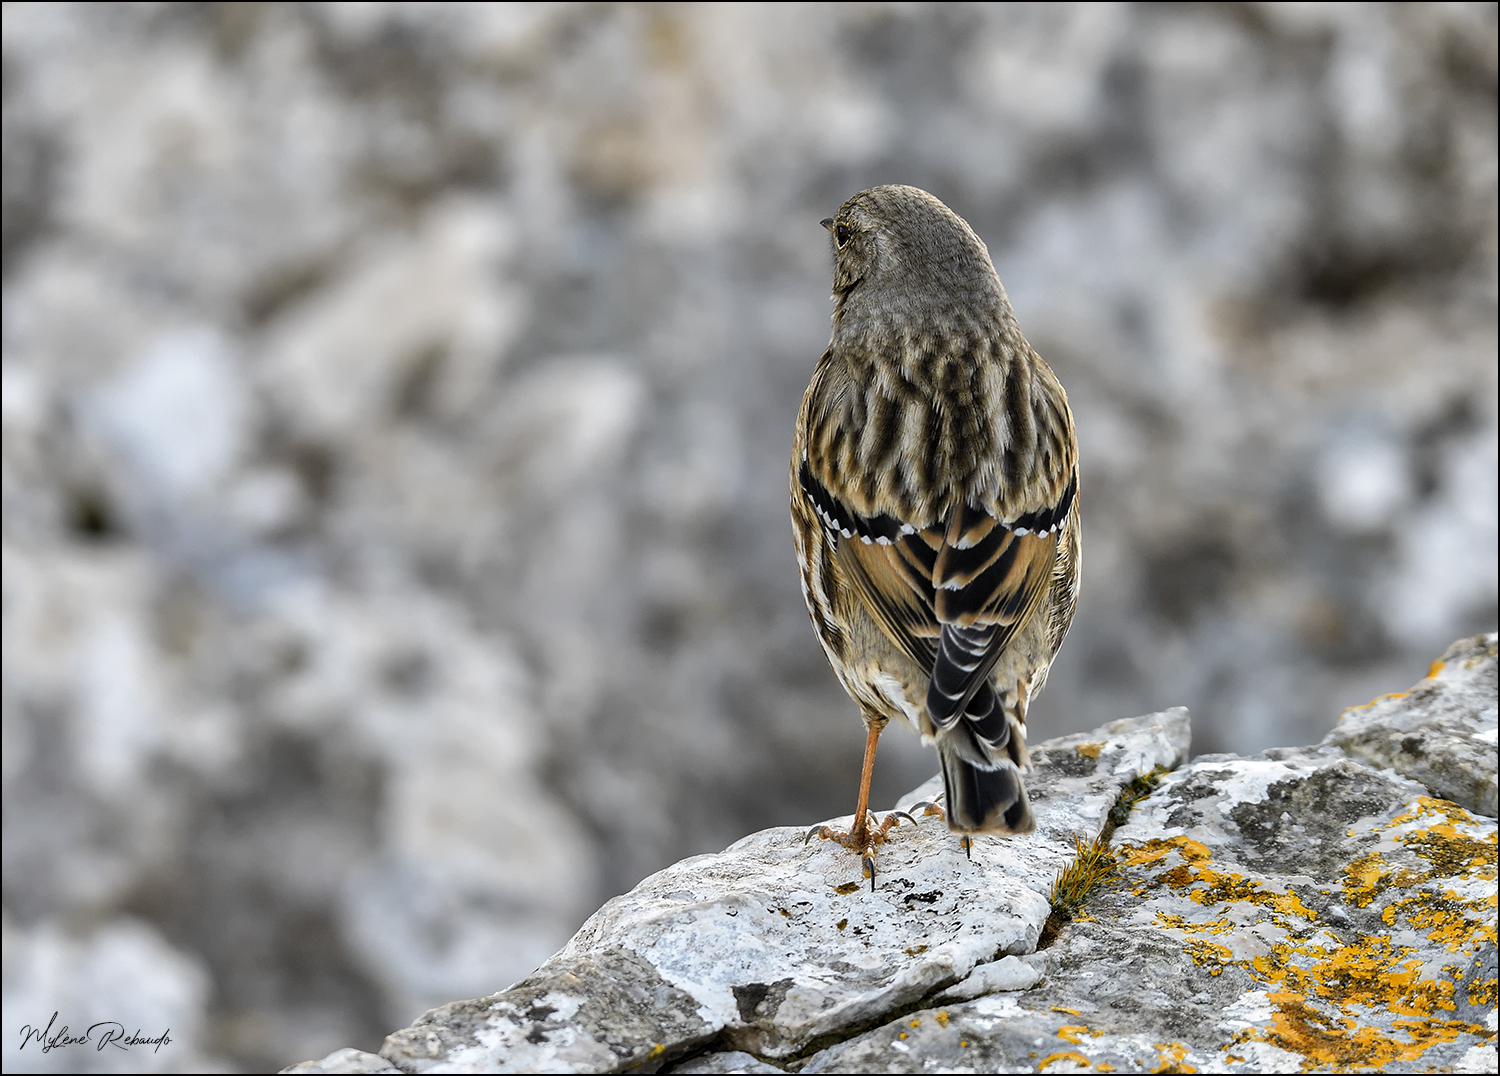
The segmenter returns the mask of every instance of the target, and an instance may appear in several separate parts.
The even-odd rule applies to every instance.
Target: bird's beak
[[[830,217],[831,218],[825,218],[819,222],[822,227],[831,231],[834,223],[834,219]]]

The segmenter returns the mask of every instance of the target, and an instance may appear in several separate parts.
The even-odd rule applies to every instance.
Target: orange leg
[[[867,818],[869,799],[869,792],[877,746],[882,726],[871,723],[867,728],[867,740],[865,748],[854,826],[850,836],[863,843],[868,831]]]
[[[863,873],[870,878],[873,893],[876,874],[874,860],[875,846],[884,841],[889,830],[899,824],[898,817],[904,817],[915,824],[910,815],[903,812],[892,812],[874,826],[870,826],[869,792],[878,740],[884,724],[869,723],[856,811],[852,828],[846,834],[823,824],[809,830],[806,840],[816,833],[823,839],[830,839],[862,855]]]

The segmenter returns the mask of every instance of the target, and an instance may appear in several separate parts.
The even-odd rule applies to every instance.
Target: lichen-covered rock
[[[1494,788],[1496,755],[1471,748],[1496,711],[1495,636],[1455,643],[1431,677],[1396,701],[1349,718],[1321,744],[1245,757],[1207,754],[1186,765],[1188,714],[1177,709],[1050,741],[1032,751],[1036,833],[1025,838],[980,838],[970,860],[939,822],[898,826],[880,852],[878,884],[871,893],[854,856],[827,842],[803,843],[804,830],[767,829],[716,855],[683,860],[603,907],[556,957],[505,993],[439,1008],[388,1039],[381,1056],[401,1071],[672,1071],[681,1073],[1011,1071],[1496,1071],[1497,1015],[1497,822],[1435,791]],[[1119,868],[1039,952],[1050,884],[1083,842],[1104,834]],[[1401,765],[1373,765],[1398,733],[1421,736],[1422,752],[1402,751]],[[368,1055],[334,1055],[304,1071],[374,1071]],[[1160,782],[1127,810],[1126,785],[1153,772]],[[905,809],[940,790],[937,778],[898,801]]]
[[[1430,792],[1490,818],[1497,817],[1497,784],[1496,755],[1500,724],[1497,719],[1497,632],[1456,641],[1433,666],[1428,677],[1406,692],[1383,696],[1368,704],[1348,709],[1323,741],[1377,767],[1391,769],[1422,783]]]
[[[1168,776],[1114,836],[1121,874],[1046,953],[1046,979],[1036,990],[913,1012],[812,1057],[804,1072],[1082,1070],[1291,1071],[1359,1068],[1493,1070],[1496,1017],[1496,825],[1393,773],[1381,773],[1325,747],[1274,751],[1249,759],[1209,755]]]
[[[414,1026],[389,1035],[381,1053],[405,1071],[512,1072],[611,1072],[639,1066],[660,1057],[669,1045],[679,1051],[707,1040],[720,1029],[703,1018],[698,999],[667,981],[649,962],[627,948],[604,945],[575,952],[570,959],[553,958],[534,974],[499,995],[449,1004],[426,1013]]]
[[[1032,953],[1050,911],[1047,886],[1082,841],[1096,838],[1125,785],[1139,775],[1181,764],[1187,756],[1189,727],[1187,711],[1177,708],[1049,742],[1033,751],[1036,833],[1023,838],[979,837],[969,858],[943,823],[930,817],[896,827],[880,850],[875,890],[861,877],[859,859],[832,842],[807,841],[805,828],[772,829],[749,836],[720,854],[692,857],[651,877],[595,914],[564,949],[532,975],[500,994],[441,1007],[388,1038],[381,1055],[405,1071],[596,1072],[658,1066],[709,1042],[772,1059],[789,1059],[822,1042],[843,1038],[981,970],[976,992],[993,979],[986,967],[999,956]],[[937,790],[926,785],[901,801],[906,805]]]

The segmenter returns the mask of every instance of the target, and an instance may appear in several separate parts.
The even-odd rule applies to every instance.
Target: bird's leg
[[[872,816],[869,810],[869,792],[876,750],[883,723],[868,722],[867,727],[867,741],[864,756],[860,788],[853,825],[848,832],[841,832],[825,825],[813,827],[808,833],[805,841],[815,834],[824,839],[830,839],[861,854],[863,873],[870,878],[873,892],[876,873],[874,859],[876,845],[885,841],[888,831],[899,824],[899,817],[915,822],[907,812],[893,811],[883,820],[871,825]]]
[[[878,740],[883,726],[872,722],[867,725],[867,738],[862,767],[862,773],[853,828],[850,835],[856,845],[865,846],[867,858],[873,851],[873,842],[869,840],[868,812],[869,792]]]

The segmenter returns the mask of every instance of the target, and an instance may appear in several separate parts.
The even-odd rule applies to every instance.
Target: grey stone
[[[498,995],[445,1006],[389,1037],[381,1054],[406,1071],[590,1072],[657,1065],[710,1041],[775,1060],[794,1057],[816,1042],[841,1037],[961,980],[999,956],[1032,952],[1049,913],[1046,886],[1074,852],[1074,841],[1095,838],[1123,787],[1139,774],[1180,764],[1188,752],[1189,716],[1180,708],[1111,724],[1089,736],[1060,738],[1033,751],[1037,833],[1021,838],[978,837],[969,857],[943,823],[933,818],[898,825],[880,850],[875,888],[860,877],[859,859],[835,843],[808,839],[805,828],[771,829],[743,839],[721,854],[693,857],[658,873],[599,909],[567,946],[533,975]],[[907,805],[934,792],[926,785],[901,801]]]
[[[721,1074],[744,1073],[778,1073],[784,1071],[742,1051],[729,1051],[725,1052],[704,1054],[669,1069],[673,1074]]]
[[[1390,769],[1423,783],[1433,794],[1489,817],[1497,817],[1497,783],[1495,759],[1497,748],[1497,634],[1493,632],[1455,642],[1433,666],[1428,677],[1406,692],[1381,697],[1368,704],[1347,710],[1323,741],[1375,766]]]
[[[803,1072],[948,1071],[1075,1071],[1112,1066],[1119,1071],[1299,1071],[1371,1066],[1389,1071],[1492,1070],[1496,1011],[1495,825],[1393,773],[1376,771],[1327,747],[1272,751],[1250,759],[1207,756],[1171,774],[1114,835],[1122,870],[1046,952],[1046,988],[912,1012],[811,1057]]]
[[[551,960],[531,976],[498,995],[446,1005],[425,1014],[414,1026],[390,1035],[380,1052],[404,1071],[571,1072],[621,1071],[657,1061],[669,1047],[677,1052],[705,1041],[718,1029],[699,1016],[700,1001],[667,982],[647,961],[628,949],[602,946]]]
[[[388,1039],[381,1056],[403,1071],[583,1072],[588,1071],[758,1072],[1116,1071],[1493,1070],[1497,1023],[1496,824],[1392,768],[1377,768],[1330,742],[1242,757],[1214,753],[1187,763],[1189,715],[1179,708],[1048,741],[1032,750],[1036,833],[1024,838],[980,838],[968,859],[946,827],[918,811],[883,844],[873,893],[851,853],[796,828],[753,833],[719,854],[683,860],[606,905],[538,972],[498,995],[441,1007]],[[1443,668],[1412,693],[1403,721],[1422,729],[1422,704],[1433,708],[1425,757],[1456,759],[1493,782],[1495,755],[1465,754],[1467,714],[1494,712],[1493,644],[1482,637],[1449,648]],[[1160,783],[1116,824],[1111,849],[1119,865],[1048,947],[1036,952],[1051,883],[1082,842],[1099,835],[1127,783],[1155,771]],[[897,801],[908,811],[942,787],[936,778]]]
[[[1034,962],[1029,962],[1013,955],[1008,955],[997,961],[977,966],[967,978],[944,991],[938,996],[938,1001],[953,1002],[968,1000],[990,993],[1025,990],[1037,984],[1043,978],[1044,970]]]
[[[386,1076],[403,1073],[401,1069],[394,1067],[390,1062],[378,1055],[352,1048],[343,1048],[318,1061],[306,1061],[279,1071],[289,1074],[367,1074],[371,1076]]]

